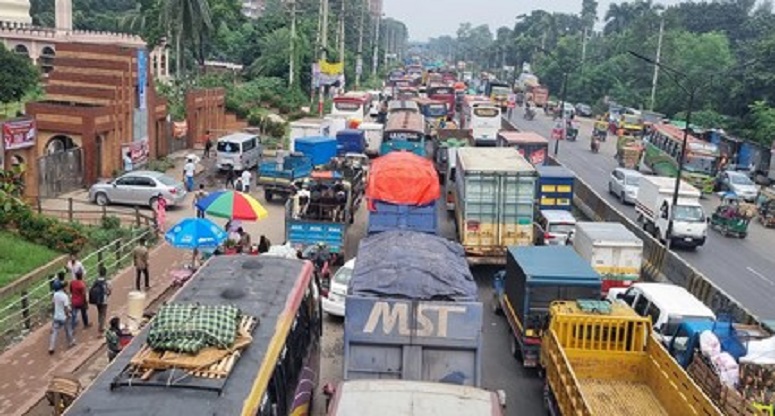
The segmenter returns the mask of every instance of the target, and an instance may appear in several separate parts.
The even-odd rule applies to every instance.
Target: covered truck
[[[533,241],[533,219],[536,173],[534,167],[521,156],[516,149],[491,147],[462,147],[457,150],[457,157],[455,177],[455,216],[458,240],[465,248],[470,264],[504,264],[507,246],[531,245]]]
[[[336,137],[316,136],[310,136],[297,139],[295,145],[295,151],[305,154],[312,162],[314,166],[319,166],[328,163],[333,157],[337,156],[337,150],[338,146]]]
[[[649,176],[645,176],[640,179],[635,208],[638,215],[638,221],[642,223],[645,230],[661,241],[665,242],[669,240],[674,244],[696,247],[703,245],[706,239],[708,226],[704,210],[700,202],[701,192],[693,186],[681,180],[678,192],[677,204],[673,208],[672,203],[675,187],[676,178]],[[668,232],[671,215],[673,220],[670,235]]]
[[[621,223],[615,222],[577,222],[573,237],[573,247],[580,256],[589,262],[592,266],[602,277],[602,297],[606,296],[610,288],[617,287],[627,287],[639,279],[643,257],[643,241]]]
[[[596,299],[600,297],[601,281],[599,274],[571,248],[566,246],[537,246],[535,247],[509,247],[505,270],[495,274],[494,283],[494,310],[504,314],[511,330],[511,351],[515,358],[521,359],[524,367],[538,367],[541,339],[544,330],[550,303],[556,300],[569,299]]]
[[[342,156],[349,153],[365,154],[367,146],[365,132],[359,129],[344,129],[336,133],[337,149],[337,155]]]
[[[295,151],[295,141],[300,138],[315,136],[330,136],[330,123],[321,118],[313,118],[303,118],[289,123],[290,131],[289,143],[290,145],[290,151]]]
[[[568,169],[562,166],[556,166],[545,165],[536,167],[538,174],[538,181],[536,189],[536,201],[540,210],[561,210],[572,211],[572,207],[575,179],[574,173]]]
[[[472,386],[481,386],[481,351],[483,307],[477,300],[477,286],[465,260],[464,251],[458,243],[433,235],[409,231],[387,231],[364,238],[360,243],[345,303],[344,346],[344,380],[385,378],[420,381],[429,381]]]
[[[549,143],[547,139],[539,134],[531,131],[523,132],[501,130],[497,136],[497,146],[502,147],[515,147],[523,157],[536,167],[545,164],[548,153],[548,149]]]
[[[437,234],[437,204],[440,197],[439,179],[432,162],[427,159],[408,152],[392,152],[375,160],[372,164],[369,175],[366,194],[368,200],[369,214],[367,230],[369,234],[396,229],[402,229]]]
[[[652,334],[650,317],[640,317],[628,306],[599,301],[555,301],[549,308],[548,330],[544,332],[541,349],[541,363],[546,375],[545,399],[551,415],[627,416],[638,415],[693,416],[721,416],[721,412],[673,359]]]
[[[379,123],[374,123],[364,122],[359,125],[359,129],[364,132],[366,143],[366,154],[370,157],[375,157],[379,155],[380,145],[381,147],[384,131],[384,125]]]
[[[262,161],[259,165],[258,174],[256,181],[257,185],[263,187],[266,201],[271,201],[276,194],[286,198],[293,192],[293,182],[307,177],[311,174],[313,167],[311,159],[302,153],[295,152],[283,155],[282,164],[277,163],[277,158]]]

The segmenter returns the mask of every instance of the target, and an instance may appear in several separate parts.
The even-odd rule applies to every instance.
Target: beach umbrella
[[[203,211],[207,214],[215,217],[233,219],[247,221],[256,221],[267,217],[269,212],[254,198],[248,194],[230,190],[222,190],[211,193],[196,204],[197,208]]]
[[[226,232],[219,226],[209,219],[203,218],[186,218],[173,226],[165,235],[165,240],[174,247],[188,249],[198,249],[217,248],[227,237]]]

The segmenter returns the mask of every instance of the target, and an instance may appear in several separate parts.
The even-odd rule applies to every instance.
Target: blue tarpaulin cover
[[[468,302],[477,300],[477,287],[466,260],[463,247],[456,242],[437,236],[419,232],[405,231],[387,231],[367,237],[360,242],[356,261],[349,287],[349,294],[360,296],[422,300],[439,300]]]

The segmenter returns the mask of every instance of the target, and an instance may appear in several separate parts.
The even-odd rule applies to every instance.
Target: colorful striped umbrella
[[[208,214],[216,217],[249,221],[256,221],[267,217],[269,212],[254,198],[248,194],[240,192],[227,190],[223,190],[211,193],[196,204],[198,208]]]

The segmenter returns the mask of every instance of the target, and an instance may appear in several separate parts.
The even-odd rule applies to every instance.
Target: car
[[[718,191],[729,191],[735,193],[740,198],[748,202],[753,202],[756,198],[758,194],[758,189],[755,183],[745,174],[741,172],[727,170],[721,173],[718,177],[716,187]]]
[[[570,211],[562,210],[540,210],[534,223],[534,240],[535,245],[572,245],[573,235],[577,221]]]
[[[89,200],[101,206],[116,204],[153,207],[160,195],[164,198],[168,206],[175,206],[181,204],[185,199],[187,192],[182,182],[157,171],[141,171],[128,172],[111,181],[101,182],[92,185],[89,191]]]
[[[592,117],[593,115],[593,111],[590,105],[579,103],[575,105],[575,113],[580,116],[585,117]]]
[[[611,172],[608,183],[608,190],[610,194],[617,196],[622,204],[635,204],[636,201],[640,178],[644,175],[635,170],[622,168],[616,168]]]
[[[356,258],[353,258],[340,267],[331,279],[329,290],[322,293],[322,308],[327,314],[339,317],[345,316],[345,300],[348,289],[348,285],[353,273]]]

